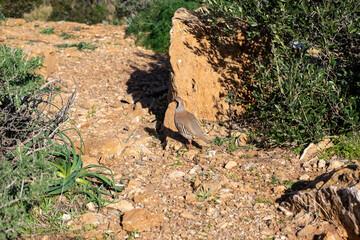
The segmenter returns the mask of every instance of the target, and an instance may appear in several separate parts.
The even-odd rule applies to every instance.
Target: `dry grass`
[[[50,16],[52,13],[53,9],[51,5],[40,5],[39,7],[35,7],[30,13],[24,13],[24,19],[28,21],[47,21],[47,20]]]

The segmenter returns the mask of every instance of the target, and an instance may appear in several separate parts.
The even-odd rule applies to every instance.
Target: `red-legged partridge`
[[[179,97],[177,97],[173,100],[177,102],[177,107],[175,111],[174,119],[175,125],[179,132],[184,138],[188,139],[190,144],[189,148],[191,150],[193,137],[195,137],[199,138],[203,140],[207,143],[211,143],[210,142],[202,131],[199,123],[195,116],[187,111],[186,110],[184,106],[183,100]]]

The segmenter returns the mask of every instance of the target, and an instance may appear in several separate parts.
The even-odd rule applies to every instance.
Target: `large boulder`
[[[233,22],[227,22],[234,30],[233,34],[224,33],[224,23],[213,26],[208,23],[206,14],[200,11],[195,12],[180,8],[174,14],[172,21],[172,28],[170,33],[171,41],[169,52],[172,69],[169,87],[168,98],[169,103],[173,101],[174,97],[178,96],[183,99],[187,110],[195,115],[199,121],[225,121],[234,116],[244,113],[244,106],[251,103],[251,77],[247,70],[253,68],[252,59],[262,56],[262,52],[263,40],[251,41],[246,39],[246,30],[249,26],[238,19],[234,19]],[[173,135],[176,130],[173,123],[175,103],[169,105],[164,121],[164,128],[167,136]]]
[[[297,214],[304,211],[319,218],[332,223],[337,227],[337,234],[339,234],[342,239],[350,239],[355,240],[360,238],[360,185],[359,181],[360,173],[359,165],[348,165],[341,169],[324,174],[318,177],[313,181],[301,183],[302,189],[294,194],[290,194],[288,201],[282,203],[289,207],[289,209]]]
[[[208,121],[224,121],[228,119],[230,115],[242,113],[244,109],[243,105],[244,101],[249,100],[250,90],[245,82],[249,82],[250,76],[246,71],[253,67],[251,60],[253,56],[259,56],[261,50],[259,42],[247,41],[245,30],[249,25],[239,21],[232,24],[235,32],[233,34],[229,34],[222,32],[222,28],[208,25],[204,19],[207,16],[200,12],[194,12],[181,8],[176,11],[172,20],[172,28],[170,33],[171,41],[169,52],[172,69],[168,98],[169,102],[173,100],[175,96],[179,96],[184,100],[187,110],[191,112],[200,120],[204,119]],[[166,117],[171,118],[168,114]],[[234,103],[235,97],[237,101]]]

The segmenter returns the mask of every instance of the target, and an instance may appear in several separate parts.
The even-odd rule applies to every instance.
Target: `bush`
[[[71,21],[89,24],[93,24],[100,23],[105,20],[107,20],[108,11],[106,5],[96,1],[72,0],[56,1],[58,0],[49,0],[49,4],[52,6],[53,10],[51,16],[50,14],[49,20],[54,21],[58,21],[62,20],[67,21]]]
[[[200,1],[190,0],[189,1],[183,0],[159,0],[151,3],[146,10],[140,11],[138,15],[133,19],[131,21],[127,30],[127,34],[133,34],[137,35],[137,43],[155,51],[159,53],[167,53],[169,49],[170,41],[170,37],[169,33],[171,29],[171,19],[178,8],[184,7],[188,9],[193,10],[200,7]]]
[[[210,12],[215,17],[222,15],[226,18],[239,17],[248,22],[252,27],[248,32],[248,37],[254,39],[264,36],[270,38],[272,43],[269,49],[267,59],[256,59],[255,91],[254,95],[256,102],[253,108],[258,114],[257,119],[261,126],[260,131],[270,142],[279,145],[289,142],[302,146],[310,142],[317,142],[327,135],[335,135],[357,131],[360,124],[359,116],[360,108],[360,63],[359,59],[360,47],[360,39],[357,34],[359,30],[359,6],[355,1],[349,0],[340,1],[330,0],[312,2],[308,1],[294,2],[244,0],[246,1],[208,1]]]
[[[32,1],[26,0],[3,0],[1,6],[2,4],[2,10],[3,14],[7,17],[14,18],[22,18],[24,13],[28,13],[30,12],[36,7],[40,6],[43,2],[43,0],[30,0]]]
[[[138,14],[138,11],[141,11],[147,9],[148,4],[153,0],[119,0],[121,1],[117,1],[116,10],[116,15],[118,18],[119,19],[126,18],[130,18],[130,19],[134,17]]]
[[[54,83],[62,83],[56,78],[43,85],[44,81],[42,75],[36,74],[36,70],[42,66],[43,59],[27,56],[22,50],[1,45],[0,50],[0,150],[0,239],[9,239],[16,238],[30,226],[34,224],[33,219],[38,217],[39,213],[33,213],[33,209],[41,204],[48,195],[61,194],[70,190],[74,195],[81,194],[86,196],[85,203],[96,202],[100,208],[108,201],[102,199],[101,195],[105,194],[115,198],[116,192],[123,190],[115,186],[111,170],[106,167],[93,165],[84,167],[81,158],[71,140],[65,133],[71,129],[58,129],[67,119],[67,114],[74,99],[76,91],[60,106],[56,106],[52,102],[59,93],[59,86]],[[96,167],[107,171],[93,171]],[[116,190],[114,194],[107,190]]]
[[[48,19],[52,13],[53,9],[51,5],[40,5],[39,7],[35,7],[30,13],[24,13],[24,19],[28,21],[47,21]]]

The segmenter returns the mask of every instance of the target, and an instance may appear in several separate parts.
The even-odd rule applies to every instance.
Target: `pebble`
[[[237,164],[235,161],[229,161],[225,166],[225,168],[229,170],[238,165]]]
[[[318,161],[318,168],[325,168],[326,164],[325,160],[322,159]]]
[[[182,178],[185,174],[184,172],[180,171],[176,171],[178,170],[174,171],[169,174],[169,178],[175,180],[173,179],[178,179]]]
[[[91,211],[95,211],[96,210],[95,205],[93,202],[90,202],[85,205],[87,209]]]
[[[207,152],[207,156],[212,157],[210,158],[215,157],[216,153],[216,150],[210,150]]]
[[[251,168],[256,166],[255,165],[253,162],[249,162],[251,163],[247,163],[243,165],[242,166],[241,168],[246,171],[247,171]]]
[[[299,180],[304,181],[308,181],[310,178],[308,174],[304,174],[300,176],[299,179]]]
[[[312,235],[316,229],[316,227],[312,225],[308,225],[304,227],[304,228],[297,232],[297,236],[299,237],[303,237]]]
[[[63,214],[61,218],[62,220],[67,221],[71,219],[71,216],[67,214]]]
[[[343,163],[339,161],[335,160],[335,161],[330,162],[330,164],[328,168],[328,170],[338,169],[338,168],[342,167]]]
[[[125,213],[126,212],[134,209],[133,205],[130,201],[124,200],[120,200],[122,201],[115,203],[107,205],[109,206],[107,207],[112,208],[118,210],[123,213]]]
[[[179,215],[182,217],[188,219],[192,219],[192,220],[196,219],[194,215],[188,212],[184,212]]]
[[[129,231],[136,231],[136,230],[140,232],[149,230],[153,227],[160,226],[163,221],[163,217],[159,214],[153,213],[145,209],[135,209],[125,213],[122,220],[122,225],[124,230]]]

